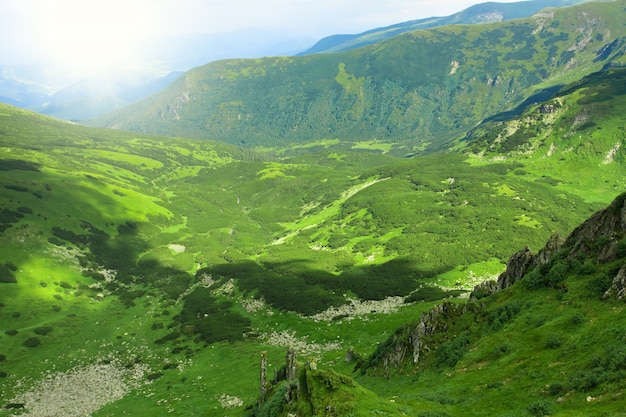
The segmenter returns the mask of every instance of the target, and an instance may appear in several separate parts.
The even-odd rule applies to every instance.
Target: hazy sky
[[[109,66],[131,58],[140,40],[155,35],[226,32],[243,28],[280,29],[287,35],[306,36],[317,39],[336,33],[357,33],[373,28],[426,17],[448,15],[480,2],[480,0],[358,0],[0,0],[0,64],[12,64],[28,62],[47,61],[73,65]],[[515,0],[498,0],[502,2],[510,2]]]

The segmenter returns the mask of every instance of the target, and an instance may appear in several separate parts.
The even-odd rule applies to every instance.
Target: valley
[[[217,61],[191,71],[161,93],[92,123],[108,127],[83,126],[0,103],[0,416],[75,416],[160,415],[237,416],[586,416],[621,415],[625,376],[624,263],[626,259],[624,117],[626,104],[623,21],[625,2],[586,3],[510,22],[452,26],[413,32],[346,52],[306,56]]]

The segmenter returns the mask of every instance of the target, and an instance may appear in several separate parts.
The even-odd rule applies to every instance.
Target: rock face
[[[400,368],[404,364],[409,363],[415,366],[419,363],[421,355],[430,350],[429,341],[430,337],[436,333],[446,332],[448,328],[448,323],[455,318],[470,311],[475,313],[478,308],[476,304],[455,304],[448,302],[443,302],[427,312],[423,313],[417,323],[408,324],[399,329],[383,344],[377,350],[370,361],[361,372],[365,372],[369,369],[383,370],[387,373],[393,368]]]
[[[623,238],[626,231],[626,192],[618,197],[606,208],[595,213],[586,221],[572,232],[565,241],[564,246],[570,248],[570,254],[577,254],[582,253],[588,258],[596,256],[598,262],[603,263],[610,262],[616,259],[617,253],[616,251],[618,242]]]
[[[618,245],[626,233],[626,192],[616,198],[608,207],[597,212],[573,231],[564,239],[558,234],[553,235],[542,249],[536,254],[532,253],[528,247],[514,254],[508,261],[506,270],[499,276],[495,287],[491,293],[502,290],[514,284],[533,268],[548,263],[554,254],[562,249],[567,251],[567,258],[582,257],[586,259],[592,259],[599,263],[611,262],[618,257]],[[485,291],[485,284],[475,287],[475,291]],[[616,281],[624,280],[618,273]],[[619,281],[615,285],[619,286]]]
[[[619,299],[623,299],[626,295],[626,263],[620,269],[615,277],[611,286],[606,292],[603,297],[603,299],[608,299],[612,297]]]

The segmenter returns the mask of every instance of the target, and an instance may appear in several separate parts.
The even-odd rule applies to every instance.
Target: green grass
[[[622,146],[609,164],[602,163],[619,140],[624,94],[612,93],[610,99],[598,101],[591,79],[583,84],[587,90],[562,90],[560,112],[537,117],[538,104],[521,115],[516,127],[539,123],[546,133],[529,137],[504,153],[492,139],[513,126],[503,122],[479,126],[459,152],[407,158],[390,156],[389,148],[362,137],[346,145],[330,139],[296,145],[285,151],[243,149],[217,142],[155,137],[70,125],[0,104],[0,264],[18,283],[0,283],[0,382],[0,397],[5,403],[38,384],[45,376],[117,358],[125,370],[146,368],[139,386],[93,415],[242,415],[258,396],[259,352],[267,350],[272,371],[282,366],[288,343],[307,347],[299,356],[302,365],[313,358],[318,365],[319,402],[336,395],[356,416],[375,411],[389,415],[531,415],[547,410],[554,415],[616,415],[623,383],[608,376],[610,366],[598,357],[619,358],[619,351],[609,349],[623,334],[623,303],[588,296],[602,286],[612,265],[601,268],[592,276],[568,275],[568,293],[548,288],[533,290],[520,286],[485,300],[487,310],[472,323],[463,317],[449,328],[469,332],[469,346],[445,345],[461,357],[454,366],[433,366],[389,379],[355,374],[344,358],[349,348],[365,359],[398,328],[415,321],[436,303],[433,298],[453,295],[501,272],[510,255],[527,245],[537,251],[554,231],[565,235],[624,190]],[[516,299],[522,308],[495,329],[488,315]],[[326,392],[319,382],[332,377],[330,370],[350,376],[335,392]],[[370,304],[394,296],[423,300],[382,312],[385,303]],[[592,104],[591,127],[573,126],[573,119]],[[222,395],[240,398],[245,405],[223,410],[219,400]],[[249,329],[243,338],[240,327],[214,326],[220,314]],[[365,312],[354,317],[340,312],[358,298]],[[332,307],[341,311],[325,321],[307,317]],[[619,85],[619,71],[600,78],[600,85]],[[194,303],[193,290],[210,285],[203,303]],[[583,388],[596,371],[602,376],[600,385]],[[221,336],[218,342],[206,344],[208,329]],[[270,341],[271,334],[287,336],[281,345]],[[34,336],[41,342],[32,348],[23,344]],[[239,79],[254,76],[249,72],[231,74]],[[182,312],[197,311],[197,322]],[[209,321],[201,307],[211,307]],[[2,417],[13,412],[2,408]]]

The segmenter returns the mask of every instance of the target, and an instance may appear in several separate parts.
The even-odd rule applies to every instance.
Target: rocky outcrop
[[[611,287],[607,290],[603,296],[603,299],[607,299],[611,298],[622,299],[626,296],[626,263],[620,268],[613,281]]]
[[[514,254],[508,261],[506,269],[498,278],[495,286],[484,283],[474,288],[474,292],[487,295],[507,288],[524,277],[527,272],[536,267],[548,263],[554,254],[563,249],[568,251],[566,257],[570,259],[577,258],[593,259],[599,263],[611,262],[618,257],[618,244],[626,233],[626,192],[618,197],[606,208],[595,213],[577,228],[565,239],[558,233],[553,235],[539,252],[535,254],[527,247]],[[619,287],[620,279],[618,275],[615,286]]]
[[[545,246],[536,255],[527,247],[513,255],[508,261],[506,270],[498,277],[494,292],[500,291],[509,287],[524,277],[524,275],[532,269],[540,265],[546,264],[555,253],[563,246],[564,240],[559,233],[552,235]]]
[[[579,255],[584,255],[585,258],[594,258],[600,263],[610,262],[616,259],[617,255],[617,244],[624,236],[626,232],[626,192],[618,197],[606,208],[595,213],[586,221],[573,231],[566,239],[564,246],[570,248],[569,252],[570,256]]]
[[[448,302],[443,302],[427,312],[423,313],[417,323],[407,324],[396,331],[385,343],[378,347],[377,351],[370,357],[370,361],[360,369],[364,373],[371,369],[375,369],[374,373],[383,373],[388,374],[391,369],[402,368],[405,364],[415,367],[419,362],[422,355],[430,350],[429,340],[436,333],[445,333],[448,329],[448,324],[461,315],[470,312],[475,313],[478,308],[477,304],[455,304]]]
[[[512,285],[519,280],[522,279],[531,266],[535,265],[536,256],[527,246],[512,256],[507,263],[506,270],[497,278],[495,290],[500,291]]]

